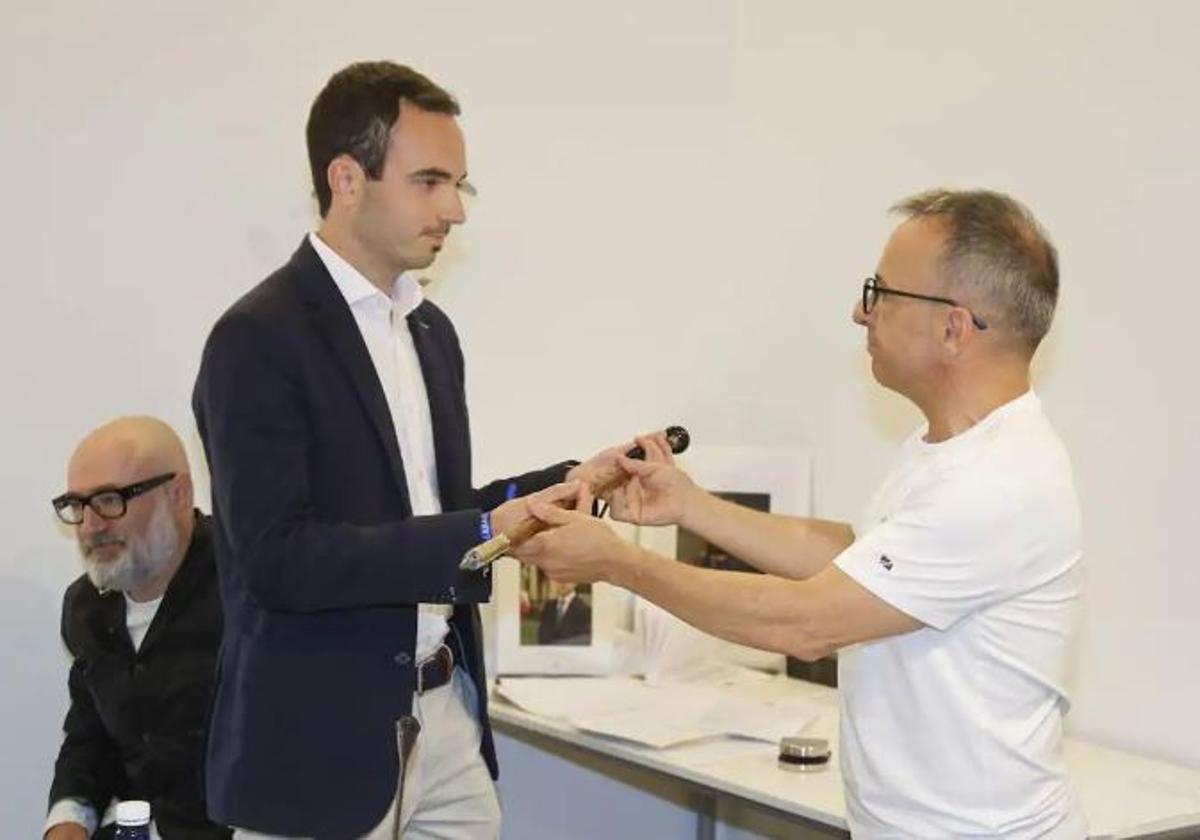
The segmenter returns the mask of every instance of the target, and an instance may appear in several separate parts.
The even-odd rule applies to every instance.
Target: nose
[[[852,319],[854,323],[860,326],[866,326],[868,315],[863,309],[862,301],[860,300],[854,304],[852,311]]]
[[[81,536],[88,536],[103,532],[109,528],[109,521],[97,514],[90,505],[83,505],[82,520],[77,527]]]
[[[444,209],[442,216],[444,221],[450,224],[457,225],[466,222],[466,209],[462,194],[457,188],[451,191],[448,204]]]

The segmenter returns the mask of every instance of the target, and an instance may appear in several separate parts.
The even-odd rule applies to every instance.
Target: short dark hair
[[[331,203],[331,193],[327,178],[328,165],[339,155],[348,154],[361,165],[368,176],[375,180],[381,179],[387,152],[390,132],[399,115],[401,101],[407,101],[425,111],[456,116],[460,114],[460,107],[452,95],[423,75],[409,67],[386,61],[355,63],[334,74],[313,102],[306,127],[307,146],[313,182],[321,217],[326,215]]]
[[[946,239],[941,260],[943,275],[953,294],[965,293],[968,300],[975,298],[999,315],[999,325],[1011,331],[1031,353],[1050,329],[1059,294],[1059,276],[1057,251],[1029,209],[1007,195],[986,190],[958,191],[935,189],[912,196],[897,203],[892,209],[911,219],[932,217],[942,220],[946,226]]]

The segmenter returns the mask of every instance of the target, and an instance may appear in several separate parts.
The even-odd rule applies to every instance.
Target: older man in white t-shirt
[[[1081,522],[1069,459],[1030,385],[1030,361],[1051,323],[1058,295],[1057,253],[1027,209],[998,193],[936,191],[910,197],[893,208],[906,217],[889,239],[874,275],[865,281],[853,320],[866,328],[874,378],[915,403],[928,421],[908,442],[857,525],[780,516],[743,508],[705,492],[673,465],[664,440],[646,437],[647,463],[623,461],[633,479],[611,499],[615,517],[640,524],[679,524],[767,573],[756,575],[689,567],[620,541],[606,527],[580,516],[540,505],[535,512],[554,528],[519,549],[518,556],[556,579],[611,582],[635,591],[696,626],[730,640],[811,660],[840,649],[841,750],[851,834],[863,838],[1078,838],[1086,835],[1085,821],[1066,777],[1061,748],[1066,662],[1080,598]]]

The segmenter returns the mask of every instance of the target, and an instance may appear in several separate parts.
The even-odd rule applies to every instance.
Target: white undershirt
[[[129,597],[128,593],[123,593],[126,604],[126,624],[134,650],[138,651],[163,600],[163,596],[148,601],[140,602]]]
[[[425,382],[407,318],[424,301],[420,286],[409,274],[401,274],[394,282],[390,298],[382,292],[314,233],[310,233],[309,241],[326,267],[350,309],[364,341],[384,392],[402,458],[413,516],[441,514],[432,424]],[[450,605],[419,604],[416,649],[417,662],[427,658],[442,644],[449,630]]]

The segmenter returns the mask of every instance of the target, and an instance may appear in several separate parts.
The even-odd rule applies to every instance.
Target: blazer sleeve
[[[111,800],[125,785],[125,774],[118,746],[108,733],[98,713],[84,677],[86,663],[77,656],[68,629],[69,592],[62,620],[62,632],[64,643],[75,658],[69,671],[68,684],[70,703],[63,725],[64,737],[55,765],[48,806],[68,797],[89,803],[97,814],[102,814]]]
[[[524,496],[564,481],[568,471],[579,463],[578,461],[565,461],[546,468],[510,478],[493,481],[475,491],[475,505],[482,510],[491,510],[506,501],[509,495],[509,487],[515,485],[515,496]]]
[[[478,603],[490,597],[490,578],[479,572],[462,572],[453,562],[430,562],[431,557],[459,556],[479,540],[479,509],[367,524],[321,520],[313,513],[307,451],[311,438],[304,395],[294,364],[281,340],[272,341],[269,327],[247,313],[230,312],[217,323],[206,344],[193,397],[193,409],[209,463],[216,517],[232,556],[253,598],[266,609],[302,612],[391,604],[438,603]]]

